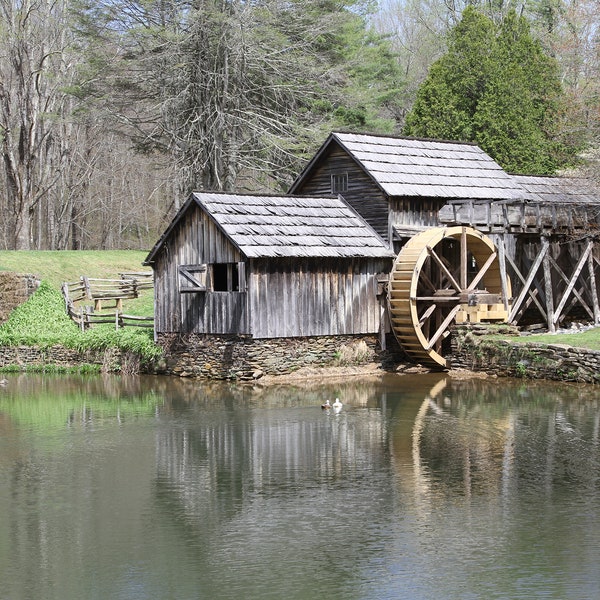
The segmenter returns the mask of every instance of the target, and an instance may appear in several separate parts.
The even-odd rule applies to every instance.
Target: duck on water
[[[323,410],[328,410],[333,408],[334,412],[339,412],[342,408],[343,404],[337,397],[332,405],[329,400],[329,399],[326,400],[324,404],[320,405]]]

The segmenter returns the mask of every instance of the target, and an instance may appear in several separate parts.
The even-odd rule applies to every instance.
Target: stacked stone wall
[[[388,338],[388,351],[380,352],[376,336],[332,336],[262,340],[227,337],[191,335],[182,336],[164,335],[158,338],[165,351],[165,358],[154,364],[144,364],[137,355],[113,349],[102,351],[79,351],[59,346],[44,348],[24,346],[0,346],[0,368],[36,369],[53,368],[71,368],[86,364],[99,366],[103,372],[138,373],[156,373],[186,377],[217,379],[248,380],[257,379],[264,375],[285,375],[305,367],[350,366],[372,363],[390,370],[406,360],[401,350]],[[448,360],[448,368],[478,371],[497,376],[595,383],[600,383],[600,352],[566,345],[509,341],[488,335],[485,327],[475,326],[459,326],[452,335],[452,353]]]
[[[41,348],[33,346],[0,346],[0,368],[17,368],[24,370],[31,368],[41,370],[45,367],[60,368],[71,368],[87,364],[100,366],[103,372],[120,372],[131,358],[126,356],[117,349],[80,351],[57,345],[46,348]]]
[[[0,271],[0,324],[6,321],[11,312],[18,306],[26,301],[37,289],[40,283],[38,276],[30,274],[21,274],[10,272]]]
[[[495,339],[486,334],[485,327],[459,327],[454,331],[452,339],[452,354],[449,360],[449,367],[453,369],[461,368],[499,376],[581,382],[586,383],[600,383],[600,352],[561,344],[545,344],[533,342],[513,341]]]
[[[300,338],[255,339],[249,338],[205,336],[192,334],[181,336],[174,334],[163,334],[158,336],[158,342],[164,348],[166,359],[162,370],[168,374],[216,379],[236,379],[243,380],[256,379],[264,375],[279,375],[291,373],[303,367],[320,367],[337,365],[356,365],[376,362],[380,364],[391,356],[389,352],[383,353],[378,351],[378,336],[327,336]]]
[[[58,345],[46,348],[23,346],[0,346],[0,369],[37,370],[64,368],[69,369],[84,365],[98,365],[103,372],[118,372],[126,374],[148,373],[214,379],[246,380],[257,379],[265,375],[279,375],[291,373],[303,367],[351,366],[374,364],[390,370],[405,356],[393,340],[388,340],[388,350],[384,352],[379,351],[377,336],[340,336],[259,340],[232,337],[159,335],[159,342],[165,351],[163,358],[149,364],[134,353],[122,352],[117,349],[79,351]]]

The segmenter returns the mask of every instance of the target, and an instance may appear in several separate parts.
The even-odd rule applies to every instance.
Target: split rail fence
[[[92,325],[112,323],[118,329],[126,326],[153,327],[154,323],[154,317],[148,317],[123,314],[123,300],[137,298],[142,290],[153,288],[152,273],[144,272],[138,273],[120,273],[120,279],[100,279],[81,276],[79,282],[64,282],[61,287],[67,313],[72,320],[83,330],[89,329]],[[114,308],[114,312],[106,312],[106,308]],[[81,304],[89,301],[94,304]]]

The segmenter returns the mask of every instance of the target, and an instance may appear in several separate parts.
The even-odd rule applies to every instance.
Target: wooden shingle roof
[[[600,204],[600,189],[594,186],[590,180],[582,178],[569,177],[536,176],[524,175],[514,175],[515,180],[526,191],[526,200],[548,204]]]
[[[194,198],[211,216],[235,245],[248,257],[385,257],[393,255],[379,236],[348,204],[338,197],[322,198],[290,196],[266,196],[212,193],[195,193]]]
[[[291,187],[292,192],[297,189],[306,175],[333,143],[339,144],[388,196],[421,197],[512,200],[524,197],[522,189],[494,160],[476,145],[468,143],[439,141],[345,133],[332,133],[317,154]]]
[[[182,208],[167,231],[146,259],[145,264],[151,263],[156,253],[172,229],[193,203],[200,206],[217,225],[227,238],[248,258],[303,257],[368,257],[375,258],[394,257],[393,253],[373,229],[340,197],[315,197],[252,195],[211,192],[195,192]]]

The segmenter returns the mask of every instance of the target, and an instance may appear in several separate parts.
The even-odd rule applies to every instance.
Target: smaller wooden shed
[[[523,199],[523,190],[515,179],[509,175],[488,155],[475,144],[333,132],[327,139],[290,188],[290,193],[316,195],[339,193],[377,232],[396,251],[413,235],[430,227],[439,226],[438,211],[450,200],[482,200],[511,201]]]
[[[155,282],[155,331],[157,335],[173,333],[248,336],[254,338],[264,338],[374,334],[380,331],[382,315],[380,279],[385,278],[390,271],[394,255],[373,229],[340,197],[313,197],[250,195],[219,193],[194,193],[180,210],[166,231],[143,263],[153,267]]]

